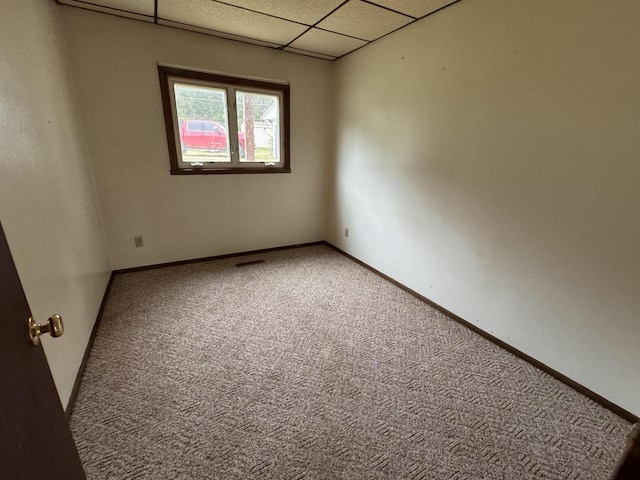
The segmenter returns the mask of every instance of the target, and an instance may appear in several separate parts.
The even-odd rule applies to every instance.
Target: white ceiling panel
[[[224,2],[283,18],[310,25],[314,24],[341,4],[344,0],[239,0],[219,0]]]
[[[372,2],[418,18],[426,15],[440,8],[453,2],[455,0],[372,0]]]
[[[153,7],[151,13],[152,14],[131,13],[124,10],[116,9],[76,0],[60,0],[60,4],[78,7],[85,9],[103,13],[105,13],[138,20],[153,22]],[[141,10],[145,11],[143,7]]]
[[[293,48],[316,52],[331,56],[337,57],[341,56],[366,44],[367,42],[349,37],[313,28],[295,41],[289,46]]]
[[[314,52],[311,52],[304,50],[297,49],[289,47],[287,47],[282,50],[289,52],[303,55],[310,56],[327,60],[333,60],[336,58],[333,56],[325,55]]]
[[[256,45],[276,48],[282,45],[248,38],[240,37],[232,34],[210,30],[205,28],[183,24],[162,19],[159,19],[158,24],[185,30],[210,35],[222,38],[239,41]]]
[[[357,0],[352,0],[316,26],[321,28],[367,40],[374,40],[413,21],[412,18]]]
[[[179,22],[249,38],[281,44],[286,44],[307,28],[302,25],[242,9],[209,0],[160,0],[158,16],[169,21]]]
[[[136,13],[154,16],[154,0],[90,0],[92,3],[107,7],[109,7]]]

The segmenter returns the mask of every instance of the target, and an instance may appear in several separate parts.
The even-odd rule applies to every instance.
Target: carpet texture
[[[500,348],[326,246],[314,246],[271,253],[116,275],[70,423],[89,479],[478,479],[607,479],[623,449],[629,423],[546,374]],[[239,268],[234,264],[264,258],[265,263]]]

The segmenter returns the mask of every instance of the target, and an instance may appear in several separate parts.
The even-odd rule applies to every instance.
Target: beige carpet
[[[252,256],[158,269],[116,276],[70,423],[89,479],[564,479],[607,479],[622,449],[630,424],[592,401],[437,312],[386,281],[323,245]],[[265,263],[237,269],[235,263],[262,258]]]

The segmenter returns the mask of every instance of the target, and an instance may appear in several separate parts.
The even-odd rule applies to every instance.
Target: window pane
[[[182,161],[186,163],[231,162],[228,133],[228,122],[226,93],[224,89],[175,83],[174,90],[181,148]]]
[[[172,67],[158,66],[163,108],[165,116],[171,171],[171,175],[190,175],[244,173],[290,173],[289,138],[289,127],[285,124],[289,115],[289,88],[287,84],[219,75],[200,71],[192,71]]]
[[[280,163],[280,124],[279,97],[275,95],[261,94],[244,91],[236,91],[236,99],[238,115],[238,135],[240,146],[240,162],[253,162]]]

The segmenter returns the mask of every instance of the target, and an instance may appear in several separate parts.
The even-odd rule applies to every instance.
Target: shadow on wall
[[[640,166],[631,160],[640,156],[640,145],[634,140],[638,106],[627,100],[640,94],[627,49],[616,48],[640,36],[623,11],[634,3],[621,4],[619,11],[597,6],[577,13],[564,3],[545,10],[527,2],[495,3],[474,7],[472,2],[464,2],[394,34],[336,63],[334,86],[335,144],[333,227],[331,239],[352,254],[462,316],[480,320],[480,325],[506,339],[519,337],[520,347],[538,358],[565,359],[559,369],[611,382],[610,366],[629,364],[629,354],[639,342],[636,316],[640,308],[640,249],[640,219],[635,206],[640,205]],[[342,228],[351,227],[348,241],[342,235]],[[608,367],[596,358],[606,358],[612,362]]]

